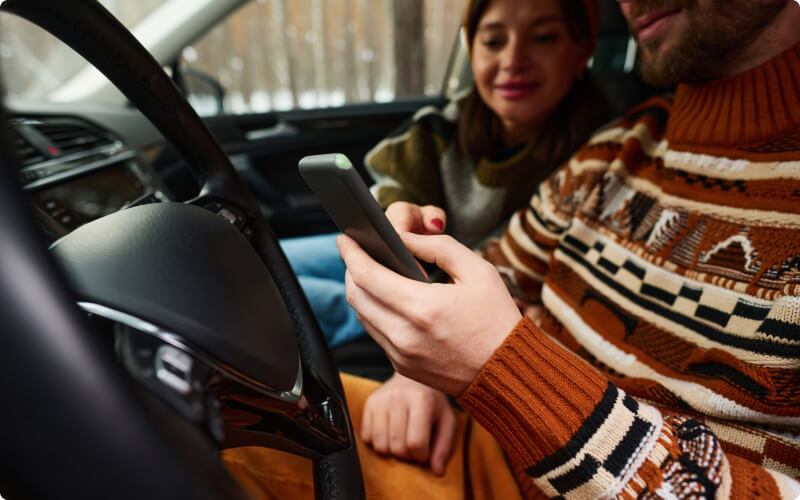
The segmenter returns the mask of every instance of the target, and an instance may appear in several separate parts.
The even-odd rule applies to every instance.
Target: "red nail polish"
[[[444,227],[444,224],[442,220],[438,218],[434,218],[436,219],[432,219],[431,223],[435,226],[436,226],[439,231],[442,231]]]

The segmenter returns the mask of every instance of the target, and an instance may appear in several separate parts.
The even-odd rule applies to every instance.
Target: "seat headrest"
[[[599,37],[604,37],[624,35],[628,35],[628,25],[621,11],[617,0],[598,0],[599,30]]]

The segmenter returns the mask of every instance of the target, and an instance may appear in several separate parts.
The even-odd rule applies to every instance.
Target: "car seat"
[[[612,116],[620,116],[628,110],[652,96],[670,90],[655,87],[643,81],[638,68],[637,45],[634,39],[630,36],[627,23],[619,7],[617,0],[598,0],[599,26],[597,47],[590,63],[590,71],[596,83],[608,100]]]

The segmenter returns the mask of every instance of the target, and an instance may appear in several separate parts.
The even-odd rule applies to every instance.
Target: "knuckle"
[[[352,286],[346,286],[345,289],[345,298],[347,303],[351,306],[353,306],[354,301],[353,292]]]
[[[424,398],[422,394],[418,390],[414,389],[408,393],[407,397],[408,399],[409,407],[416,408],[422,407],[420,406],[424,404]]]
[[[374,411],[374,402],[375,394],[373,394],[368,397],[364,404],[363,415],[365,416],[370,415],[375,412]]]
[[[364,431],[362,431],[361,434],[361,438],[363,442],[369,445],[372,445],[372,436],[371,434]]]
[[[417,345],[418,342],[412,338],[411,339],[412,335],[408,335],[401,338],[397,339],[395,346],[398,352],[402,354],[404,358],[396,360],[401,367],[405,367],[406,363],[406,358],[415,354],[418,348]]]
[[[442,241],[443,243],[450,244],[457,243],[457,240],[452,236],[448,234],[443,234],[438,236]]]
[[[364,282],[367,277],[367,273],[364,270],[362,266],[353,266],[355,267],[348,268],[347,271],[350,275],[350,280],[353,285],[359,286],[360,283]]]
[[[376,392],[369,396],[365,403],[364,413],[375,414],[381,406],[382,398],[382,394],[376,391]]]
[[[409,440],[408,446],[410,454],[419,459],[423,460],[427,458],[428,448],[427,444],[418,438],[413,438]]]
[[[423,209],[430,212],[434,212],[438,214],[440,213],[443,214],[444,210],[440,207],[436,205],[430,204],[428,204],[423,207]]]
[[[436,323],[435,317],[439,311],[429,303],[425,303],[419,305],[412,317],[410,318],[415,327],[423,331],[429,331]]]
[[[378,440],[373,439],[373,447],[374,451],[380,454],[387,454],[389,451],[387,444],[384,441]]]
[[[498,271],[494,265],[488,261],[484,259],[480,259],[478,264],[476,266],[478,270],[486,276],[494,279],[495,275],[499,279]]]
[[[405,202],[395,202],[388,206],[385,211],[385,215],[392,220],[396,218],[401,218],[408,217],[410,210],[409,204]]]
[[[401,201],[397,201],[390,204],[387,208],[385,212],[388,214],[389,213],[395,213],[402,210],[403,209],[406,202]]]
[[[390,402],[389,403],[392,408],[399,410],[405,399],[403,392],[396,389],[392,389],[389,394],[389,398]]]
[[[397,436],[392,436],[390,439],[390,445],[391,453],[398,456],[403,457],[407,455],[407,449],[405,440],[401,437]]]

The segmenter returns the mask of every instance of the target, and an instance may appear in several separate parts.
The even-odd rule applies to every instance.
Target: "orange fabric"
[[[364,476],[367,499],[407,499],[411,500],[465,498],[465,472],[471,487],[473,498],[521,499],[513,473],[508,466],[501,448],[488,432],[462,412],[457,413],[458,422],[457,435],[452,456],[442,477],[434,475],[427,467],[376,454],[358,437],[364,404],[368,396],[379,387],[379,383],[345,374],[341,375],[355,430],[358,450]],[[311,462],[306,459],[275,450],[256,447],[248,447],[222,451],[222,459],[227,469],[252,499],[313,499],[314,492]]]
[[[800,99],[795,89],[800,77],[800,45],[795,45],[773,60],[747,71],[748,80],[744,83],[741,74],[718,80],[710,84],[678,85],[667,131],[671,147],[700,153],[715,154],[730,154],[730,147],[753,151],[749,154],[741,154],[744,158],[755,160],[765,157],[770,161],[796,161],[796,148],[783,148],[782,152],[761,143],[782,136],[794,136],[796,142],[797,124],[800,120]]]
[[[491,418],[484,418],[483,423],[501,440],[503,447],[527,465],[536,463],[558,450],[574,435],[599,402],[607,389],[609,382],[593,368],[565,351],[555,342],[547,336],[528,318],[524,316],[473,381],[458,398],[458,402],[472,413],[483,416],[491,414]],[[517,401],[515,405],[498,404],[502,399],[515,400],[518,394],[530,395],[530,399]],[[507,370],[512,365],[513,371]]]
[[[523,320],[494,354],[458,402],[499,439],[513,464],[527,468],[532,480],[549,493],[589,497],[661,492],[663,486],[691,489],[704,487],[684,474],[686,463],[697,462],[703,481],[720,485],[719,496],[752,497],[757,490],[767,497],[797,498],[800,488],[788,478],[799,478],[800,365],[796,339],[800,326],[800,220],[800,179],[796,165],[800,152],[800,42],[767,62],[737,75],[701,84],[679,85],[673,97],[651,98],[599,133],[543,185],[528,207],[517,213],[499,244],[484,254],[502,272],[517,295],[541,296],[545,310],[537,326]],[[542,330],[577,356],[562,356],[541,336]],[[599,399],[598,379],[606,380],[617,398]],[[544,275],[543,284],[517,278],[531,270]],[[642,461],[627,473],[613,461],[624,455],[629,464]],[[595,374],[583,369],[579,357],[598,370]],[[633,419],[639,429],[652,429],[652,435],[625,425]],[[629,400],[620,405],[619,393]]]

